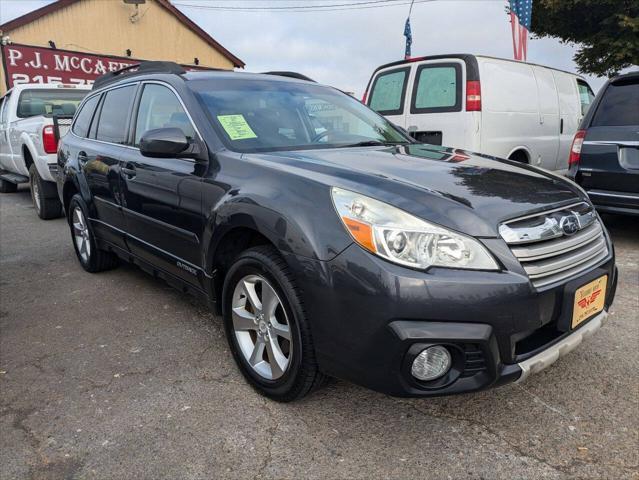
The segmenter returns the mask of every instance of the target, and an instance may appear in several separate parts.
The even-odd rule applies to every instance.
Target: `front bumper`
[[[436,396],[474,391],[523,380],[529,375],[545,368],[576,346],[600,327],[614,298],[617,278],[612,247],[608,257],[592,269],[561,284],[542,289],[535,289],[506,246],[500,249],[496,243],[491,249],[506,268],[498,272],[468,271],[433,268],[426,272],[418,272],[391,264],[352,245],[328,263],[290,255],[287,260],[304,286],[304,302],[310,322],[320,368],[328,374],[385,393],[398,396]],[[576,289],[603,275],[608,275],[607,291],[604,311],[571,331],[572,306]],[[424,348],[434,344],[446,345],[453,355],[453,366],[445,378],[422,384],[410,375],[410,366],[414,357]]]
[[[586,339],[591,336],[600,329],[607,319],[608,313],[604,310],[591,319],[582,327],[577,329],[548,348],[533,356],[517,364],[521,371],[521,374],[516,382],[523,382],[529,375],[538,373],[551,365],[560,358],[572,351]]]

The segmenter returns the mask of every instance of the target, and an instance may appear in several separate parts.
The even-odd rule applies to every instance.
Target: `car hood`
[[[337,186],[379,199],[424,219],[474,236],[485,237],[498,237],[498,226],[504,220],[588,199],[578,187],[566,179],[537,168],[462,150],[425,144],[383,147],[362,147],[250,154],[246,156],[254,161],[272,163],[286,170],[333,186]]]

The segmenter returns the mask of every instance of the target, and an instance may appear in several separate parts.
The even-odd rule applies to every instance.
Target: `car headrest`
[[[34,99],[27,102],[21,103],[19,115],[23,116],[33,116],[44,115],[47,113],[45,103],[41,100]]]

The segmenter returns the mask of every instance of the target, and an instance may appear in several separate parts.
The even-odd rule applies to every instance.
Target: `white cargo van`
[[[570,146],[580,121],[595,96],[584,79],[574,74],[538,65],[478,55],[454,54],[415,58],[383,65],[374,72],[367,87],[363,102],[409,132],[417,139],[425,143],[450,146],[523,162],[563,173],[567,172]]]

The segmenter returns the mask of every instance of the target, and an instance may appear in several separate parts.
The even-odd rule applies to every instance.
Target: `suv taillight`
[[[579,164],[582,147],[586,133],[586,130],[578,130],[575,135],[572,144],[568,163],[569,167],[575,165]]]
[[[42,135],[42,140],[43,146],[45,153],[49,154],[53,154],[57,152],[57,140],[55,135],[54,126],[48,125],[43,128]]]
[[[481,111],[481,90],[480,81],[467,81],[466,88],[466,111]]]

